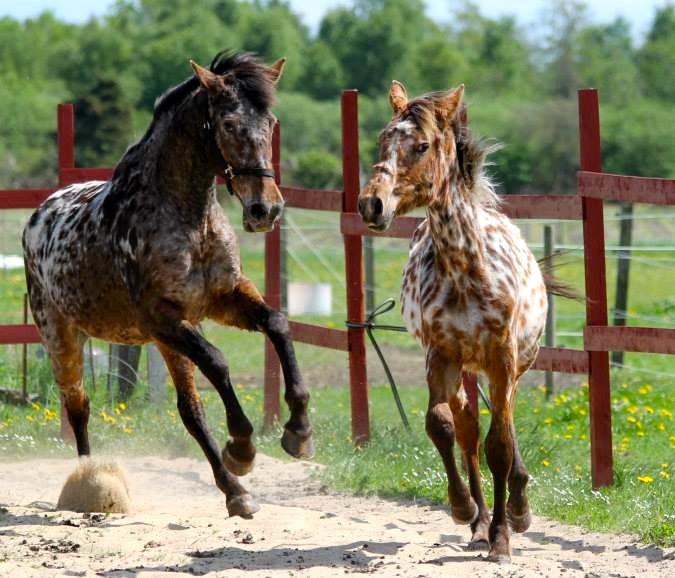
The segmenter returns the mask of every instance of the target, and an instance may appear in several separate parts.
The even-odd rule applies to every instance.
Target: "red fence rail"
[[[609,359],[607,351],[616,350],[675,354],[675,330],[638,327],[608,327],[603,212],[603,200],[675,205],[675,180],[614,175],[601,172],[600,127],[598,93],[593,89],[579,90],[579,133],[581,170],[578,174],[576,196],[544,195],[515,195],[504,198],[503,211],[512,218],[570,219],[583,221],[585,278],[587,302],[583,350],[542,347],[534,365],[536,369],[589,375],[591,466],[593,487],[609,485],[613,482]],[[341,103],[343,190],[319,190],[281,185],[281,131],[276,126],[273,143],[273,163],[276,177],[288,207],[340,212],[340,229],[344,239],[348,319],[353,322],[364,322],[365,312],[362,237],[368,235],[409,238],[422,219],[411,217],[397,218],[386,234],[374,233],[363,225],[357,211],[357,199],[360,188],[359,169],[358,93],[351,90],[343,92]],[[342,330],[312,324],[290,321],[295,341],[347,352],[349,363],[352,435],[355,443],[365,443],[370,435],[365,336],[364,329],[353,328]],[[58,174],[59,187],[87,180],[109,179],[112,174],[111,168],[77,168],[74,161],[74,118],[72,104],[61,104],[57,110]],[[281,234],[279,226],[265,236],[265,299],[273,308],[281,307]],[[264,412],[266,426],[276,423],[280,412],[280,365],[271,343],[267,341],[265,347]],[[0,190],[0,209],[36,208],[53,190],[40,189]],[[0,344],[40,342],[38,332],[33,325],[0,325]],[[464,379],[472,406],[476,407],[476,377],[465,374]]]

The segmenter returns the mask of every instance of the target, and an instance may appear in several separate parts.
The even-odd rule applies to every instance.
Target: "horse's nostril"
[[[277,215],[278,217],[282,210],[282,205],[280,204],[275,204],[270,208],[269,213],[271,219],[276,219]]]
[[[365,215],[366,211],[367,203],[367,199],[365,198],[361,198],[358,202],[358,212],[363,216]]]
[[[383,212],[383,205],[382,200],[378,197],[373,197],[372,200],[372,211],[374,216],[381,216]]]
[[[362,217],[368,221],[374,219],[381,217],[383,213],[383,203],[379,197],[372,196],[370,197],[360,199],[358,203],[358,210]]]
[[[251,205],[249,211],[250,214],[253,218],[260,219],[266,216],[268,211],[266,206],[262,203],[256,202]]]

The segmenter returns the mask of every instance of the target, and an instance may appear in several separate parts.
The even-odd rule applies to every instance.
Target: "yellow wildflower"
[[[480,414],[483,415],[490,415],[490,411],[486,408],[481,408],[480,410]]]
[[[547,417],[543,420],[544,422],[544,424],[548,425],[552,424],[553,420],[551,417]]]
[[[633,416],[628,416],[627,419],[628,422],[633,424],[637,423],[637,419]]]
[[[669,473],[665,471],[661,471],[660,473],[660,477],[664,479],[669,479],[670,477]]]
[[[672,418],[672,413],[668,410],[664,408],[663,408],[659,410],[659,414],[662,418],[663,417],[670,419]]]
[[[637,432],[637,435],[640,437],[644,437],[646,435],[644,431],[641,430]]]
[[[639,476],[637,477],[638,481],[639,481],[646,484],[652,483],[654,480],[654,478],[648,475],[643,475],[645,476]]]
[[[541,464],[545,467],[549,467],[550,465],[550,463],[548,459],[543,459],[541,462]]]
[[[631,414],[635,414],[638,410],[638,407],[633,405],[627,408],[627,412]]]

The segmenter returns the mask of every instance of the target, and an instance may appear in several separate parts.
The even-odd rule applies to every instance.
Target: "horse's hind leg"
[[[490,515],[482,489],[479,456],[479,421],[472,411],[462,389],[458,394],[450,400],[450,404],[456,428],[456,438],[461,449],[468,475],[471,494],[478,508],[478,517],[471,524],[472,536],[469,545],[469,549],[487,549],[489,542],[488,534],[490,522]]]
[[[520,454],[516,436],[514,422],[512,417],[510,425],[513,442],[513,461],[508,481],[509,495],[507,503],[507,518],[510,526],[513,531],[519,533],[525,532],[529,527],[531,523],[531,515],[527,496],[526,487],[529,480],[529,474]]]
[[[459,363],[449,359],[436,349],[430,349],[427,353],[426,369],[429,392],[429,403],[426,418],[426,430],[428,435],[437,449],[444,463],[448,481],[448,493],[453,520],[458,524],[470,524],[475,521],[478,515],[478,508],[457,469],[453,448],[456,434],[453,419],[453,415],[448,401],[456,396],[459,388],[461,377],[461,367]]]
[[[303,382],[296,359],[288,322],[284,315],[266,305],[260,294],[250,280],[243,278],[234,291],[226,296],[213,306],[209,316],[218,322],[248,330],[256,330],[264,332],[272,343],[279,357],[284,376],[285,388],[285,398],[290,411],[290,418],[284,426],[284,432],[281,443],[285,451],[295,458],[310,458],[315,454],[312,439],[312,431],[307,412],[309,393]]]
[[[50,309],[39,290],[33,285],[29,290],[32,310],[35,321],[50,358],[55,380],[60,390],[70,424],[74,433],[79,456],[88,456],[90,452],[87,428],[90,410],[88,397],[83,387],[83,346],[87,336],[60,314]]]
[[[234,475],[227,470],[221,457],[219,447],[207,428],[202,402],[199,397],[194,380],[194,373],[195,365],[186,357],[176,352],[166,345],[158,343],[159,348],[166,362],[174,382],[177,394],[177,405],[182,420],[188,431],[196,440],[204,452],[211,466],[217,486],[225,493],[228,512],[231,516],[239,516],[250,519],[259,508],[252,498],[239,483]]]

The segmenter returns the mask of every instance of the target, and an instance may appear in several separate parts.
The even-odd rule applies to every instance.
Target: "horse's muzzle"
[[[282,213],[283,207],[283,203],[268,203],[256,201],[244,206],[243,223],[245,231],[250,232],[266,232],[272,229]]]
[[[383,231],[388,227],[384,214],[384,207],[381,199],[377,196],[361,197],[358,203],[358,209],[363,221],[370,230]]]

